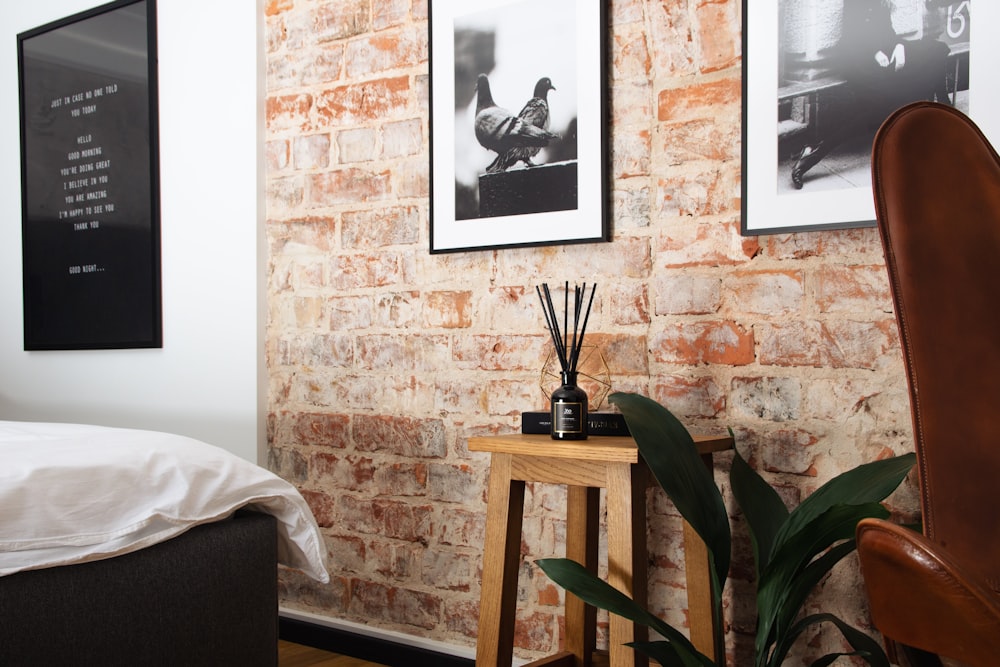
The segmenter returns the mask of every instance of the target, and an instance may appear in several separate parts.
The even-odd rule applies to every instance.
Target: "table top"
[[[549,435],[525,434],[510,434],[491,436],[474,436],[469,438],[468,445],[470,451],[474,451],[544,457],[628,463],[639,463],[638,449],[632,437],[604,436],[592,436],[585,440],[554,440]],[[734,445],[733,437],[727,435],[692,435],[700,455],[732,449]]]

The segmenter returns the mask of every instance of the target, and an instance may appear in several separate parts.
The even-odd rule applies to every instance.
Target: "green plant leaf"
[[[812,663],[813,665],[820,666],[832,664],[839,656],[858,656],[874,667],[890,667],[890,663],[880,644],[871,637],[843,621],[837,616],[827,613],[820,613],[804,617],[789,630],[792,641],[810,626],[826,622],[831,623],[837,627],[853,650],[852,652],[844,653],[829,654]],[[774,662],[775,667],[781,662]]]
[[[833,546],[803,569],[801,574],[790,581],[787,593],[777,612],[774,625],[776,641],[771,658],[772,664],[781,665],[795,638],[783,629],[790,627],[812,589],[839,561],[856,549],[855,539],[850,539]]]
[[[789,512],[781,499],[771,486],[736,452],[730,471],[730,480],[734,496],[747,521],[755,558],[757,578],[770,560],[775,535],[787,519]]]
[[[915,453],[909,453],[899,456],[864,464],[840,474],[827,482],[808,497],[790,513],[788,519],[775,536],[775,549],[790,538],[804,526],[834,505],[859,505],[864,503],[882,501],[896,489],[909,472],[915,462]]]
[[[833,505],[802,527],[784,543],[777,545],[771,560],[758,581],[758,629],[755,646],[758,657],[766,655],[768,646],[784,633],[784,628],[778,625],[781,611],[792,589],[791,585],[815,556],[839,541],[853,539],[857,522],[868,516],[884,518],[889,514],[877,501],[859,505]]]
[[[592,573],[575,561],[564,558],[537,559],[536,563],[551,580],[588,604],[605,610],[655,630],[673,645],[675,653],[685,661],[683,665],[713,665],[710,659],[697,651],[685,635],[637,604],[629,597]]]
[[[657,481],[675,505],[678,511],[705,543],[713,563],[713,596],[718,607],[725,580],[728,574],[731,552],[731,535],[728,515],[720,492],[711,473],[704,463],[689,432],[669,410],[649,398],[636,394],[616,392],[609,397],[609,402],[618,406],[623,414],[640,452]]]
[[[706,657],[701,655],[691,656],[677,650],[676,644],[665,641],[655,641],[651,642],[633,642],[626,645],[657,661],[662,667],[715,667],[713,663]]]

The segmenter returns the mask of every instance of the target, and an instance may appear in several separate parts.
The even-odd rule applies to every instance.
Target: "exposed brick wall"
[[[520,410],[545,407],[536,381],[549,346],[533,286],[544,281],[595,281],[600,285],[589,330],[608,358],[618,390],[642,392],[666,404],[693,428],[735,429],[742,453],[793,503],[831,476],[869,459],[910,450],[910,424],[898,342],[877,235],[872,229],[753,237],[740,236],[740,0],[613,0],[611,4],[613,243],[438,255],[428,254],[428,49],[426,0],[273,0],[267,3],[267,169],[269,436],[271,467],[301,487],[326,534],[334,583],[323,587],[291,574],[283,576],[282,603],[317,613],[463,645],[475,644],[488,460],[465,447],[468,435],[517,431]],[[659,490],[650,492],[651,605],[677,625],[686,622],[679,518]],[[517,653],[537,657],[558,645],[560,591],[530,565],[522,567]],[[522,551],[531,558],[562,553],[564,489],[530,484]],[[740,665],[752,645],[753,604],[748,539],[736,517],[738,552],[727,597],[728,645]],[[854,561],[827,582],[816,604],[865,624]],[[911,487],[896,497],[904,510],[917,504]],[[723,456],[716,477],[725,492],[728,462]]]

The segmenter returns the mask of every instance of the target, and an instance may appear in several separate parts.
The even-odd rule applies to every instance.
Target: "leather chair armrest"
[[[978,578],[952,559],[945,548],[930,541],[920,533],[880,519],[864,519],[857,526],[857,548],[874,624],[886,638],[973,665],[995,665],[1000,651],[1000,598]]]

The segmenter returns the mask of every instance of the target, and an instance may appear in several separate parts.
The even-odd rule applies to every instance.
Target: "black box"
[[[623,415],[619,413],[598,412],[588,414],[588,435],[599,436],[629,436],[630,432]],[[530,411],[522,413],[522,422],[521,433],[526,434],[551,434],[551,412]]]

